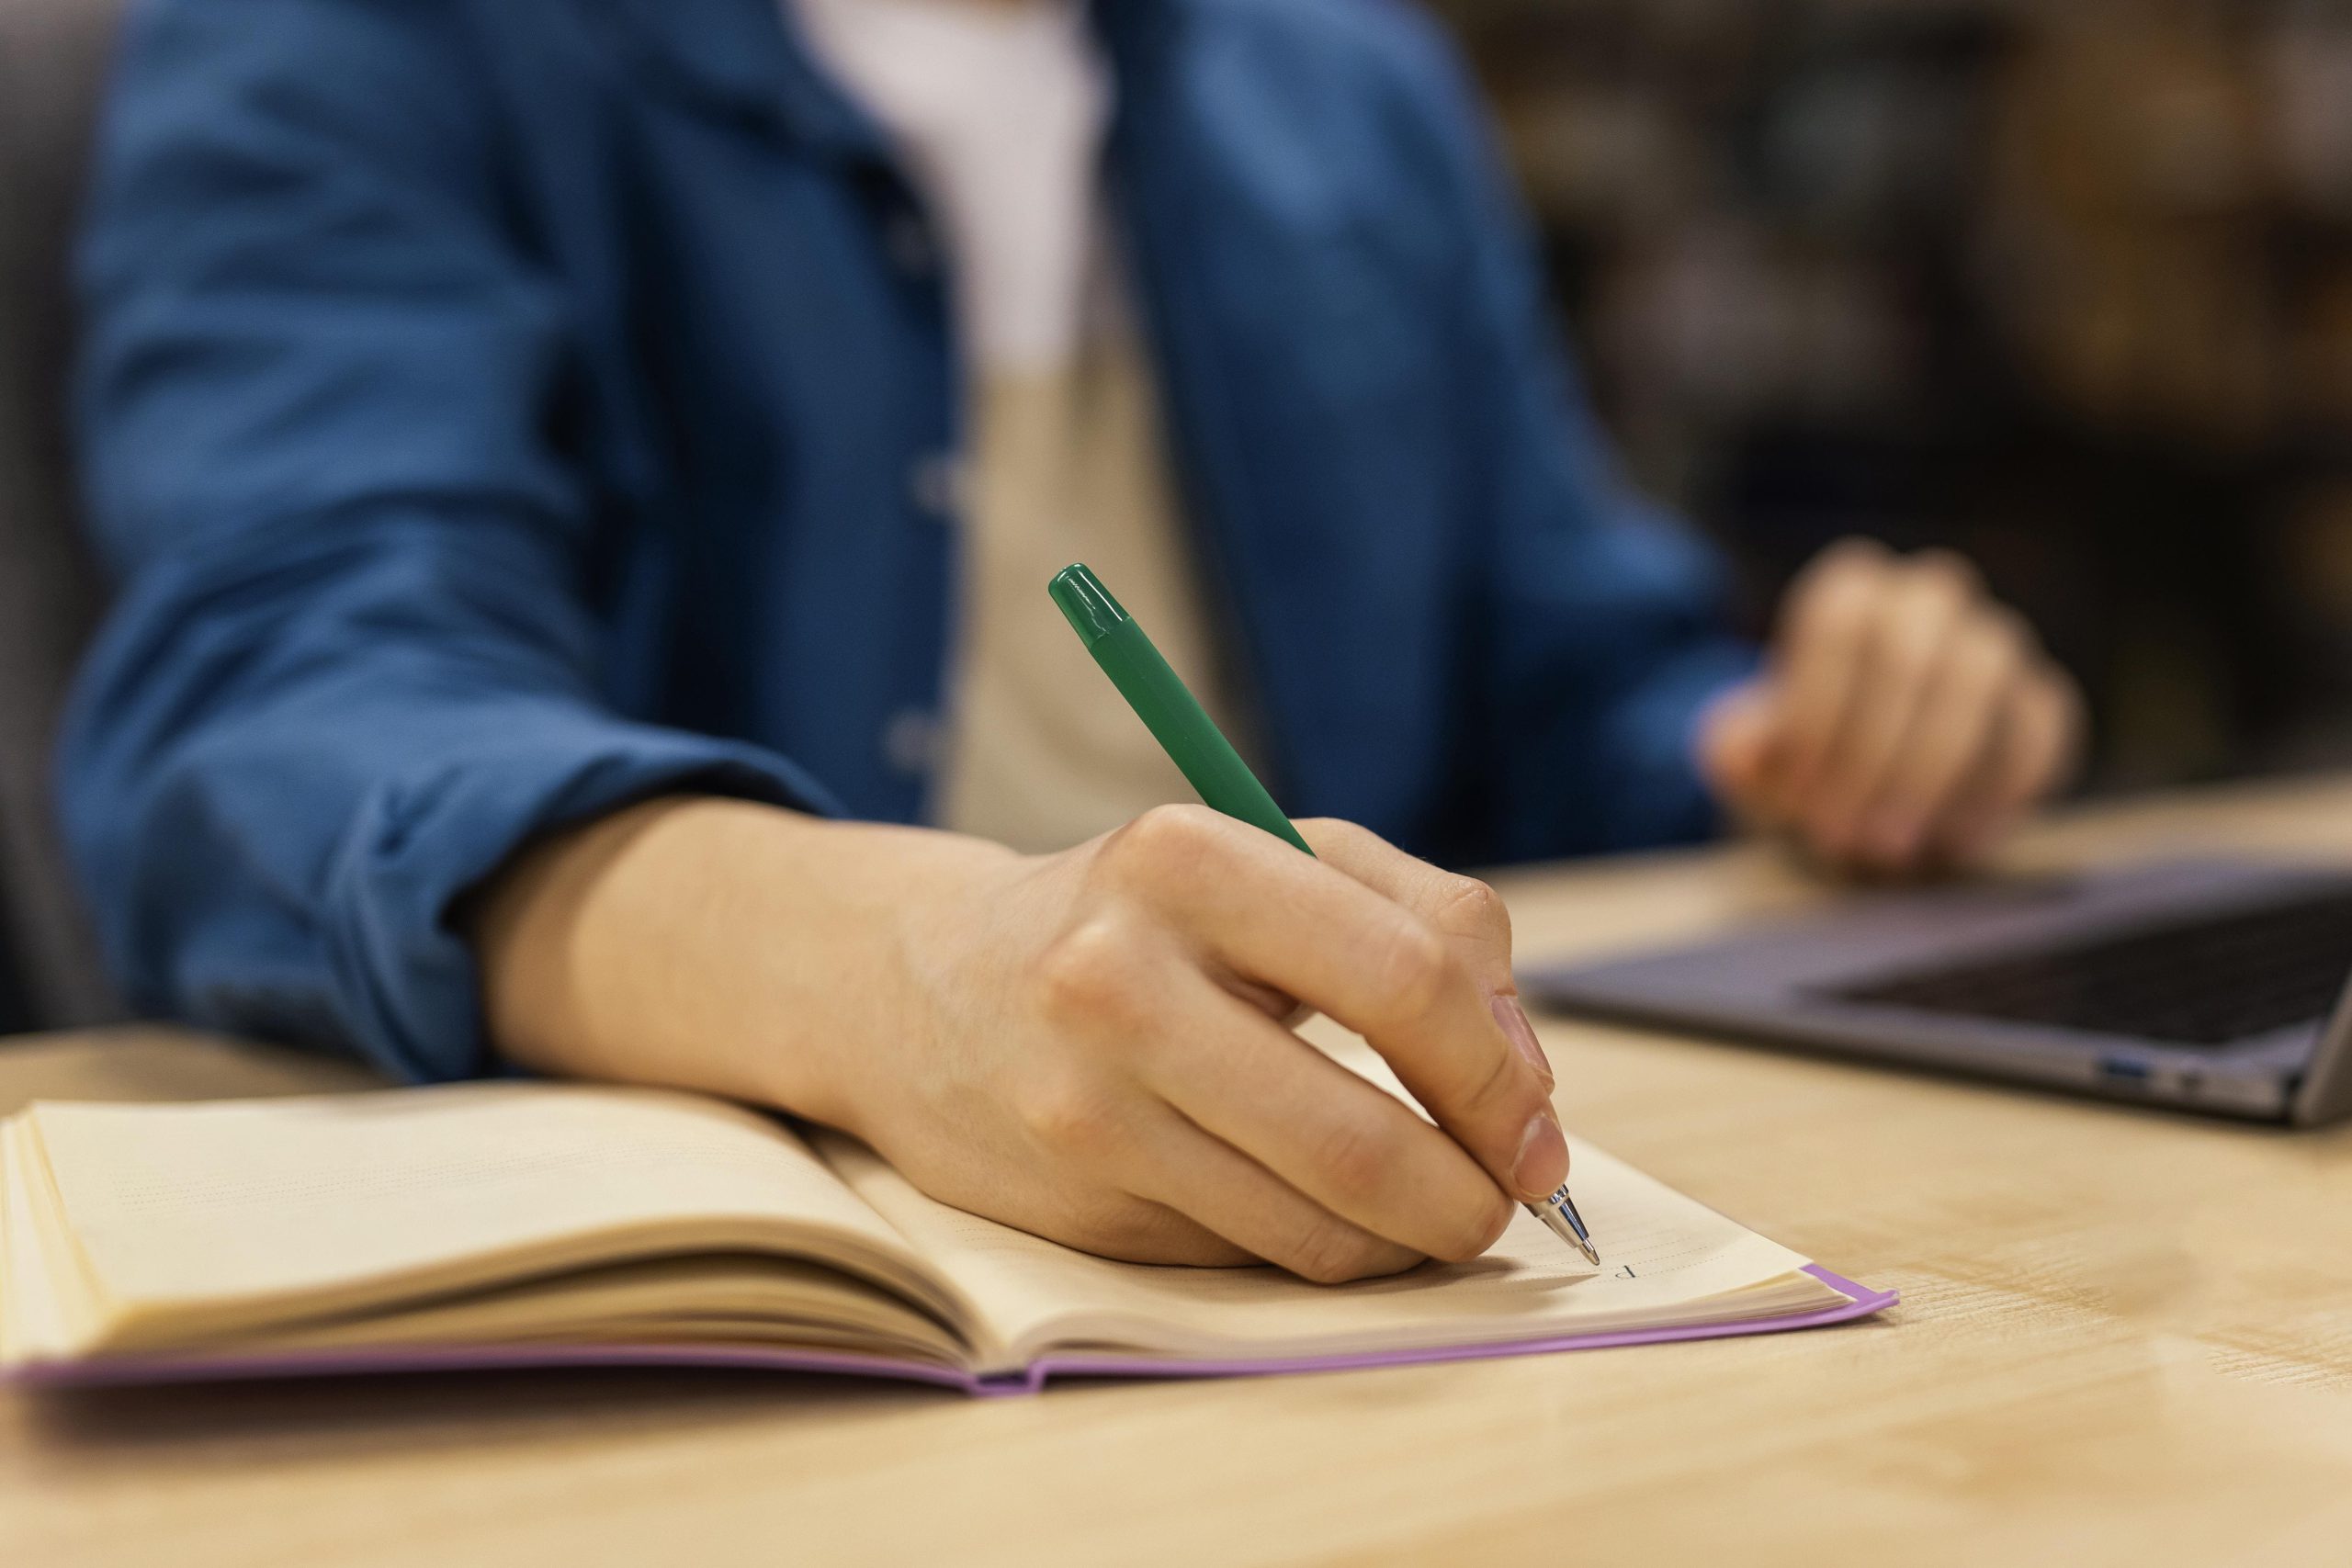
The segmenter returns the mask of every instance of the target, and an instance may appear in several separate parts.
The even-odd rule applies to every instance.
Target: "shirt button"
[[[966,499],[965,464],[950,453],[934,453],[917,461],[909,477],[910,491],[916,506],[937,520],[951,521],[963,511]]]
[[[900,774],[918,776],[928,774],[936,766],[940,743],[940,728],[934,715],[921,709],[908,707],[889,716],[882,735],[882,752],[888,764]]]

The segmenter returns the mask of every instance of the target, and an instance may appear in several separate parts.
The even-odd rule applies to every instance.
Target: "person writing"
[[[160,0],[134,13],[88,213],[81,400],[89,516],[123,586],[68,716],[62,811],[119,979],[141,1009],[354,1053],[410,1079],[524,1068],[726,1094],[849,1130],[940,1199],[1112,1257],[1207,1265],[1262,1259],[1324,1281],[1473,1256],[1567,1172],[1550,1068],[1513,997],[1507,917],[1484,885],[1442,869],[1690,840],[1730,817],[1794,837],[1829,865],[1891,874],[1974,859],[2065,773],[2081,729],[2075,692],[1958,559],[1843,545],[1804,573],[1761,659],[1724,629],[1714,557],[1623,491],[1555,345],[1520,220],[1457,66],[1422,18],[1389,0]],[[1044,599],[1052,571],[1082,558],[1102,571],[1301,823],[1316,859],[1197,806]],[[1438,1121],[1431,1127],[1286,1032],[1302,1006],[1363,1032]]]

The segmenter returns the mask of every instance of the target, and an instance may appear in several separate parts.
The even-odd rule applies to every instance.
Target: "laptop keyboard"
[[[2213,1048],[2330,1015],[2352,974],[2352,886],[2214,915],[2200,915],[2044,949],[1876,979],[1829,993],[1844,1000]]]

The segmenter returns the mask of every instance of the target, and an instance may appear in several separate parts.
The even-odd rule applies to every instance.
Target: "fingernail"
[[[1531,1118],[1525,1129],[1510,1176],[1519,1195],[1526,1201],[1540,1201],[1557,1190],[1566,1179],[1569,1159],[1564,1134],[1548,1108]]]
[[[1538,1076],[1548,1090],[1555,1082],[1554,1072],[1522,1007],[1513,997],[1498,995],[1490,1001],[1490,1010],[1498,1024],[1519,1055]]]

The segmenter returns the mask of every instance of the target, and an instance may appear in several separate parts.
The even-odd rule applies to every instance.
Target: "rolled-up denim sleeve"
[[[502,227],[491,112],[447,7],[364,0],[164,1],[137,8],[113,95],[82,258],[85,330],[79,409],[88,515],[121,586],[68,713],[59,762],[62,816],[119,986],[141,1010],[352,1052],[404,1078],[463,1077],[487,1065],[477,976],[452,908],[533,835],[664,791],[709,790],[824,811],[825,792],[787,761],[751,746],[629,722],[599,699],[602,629],[582,581],[589,504],[553,431],[568,355],[565,300]]]

